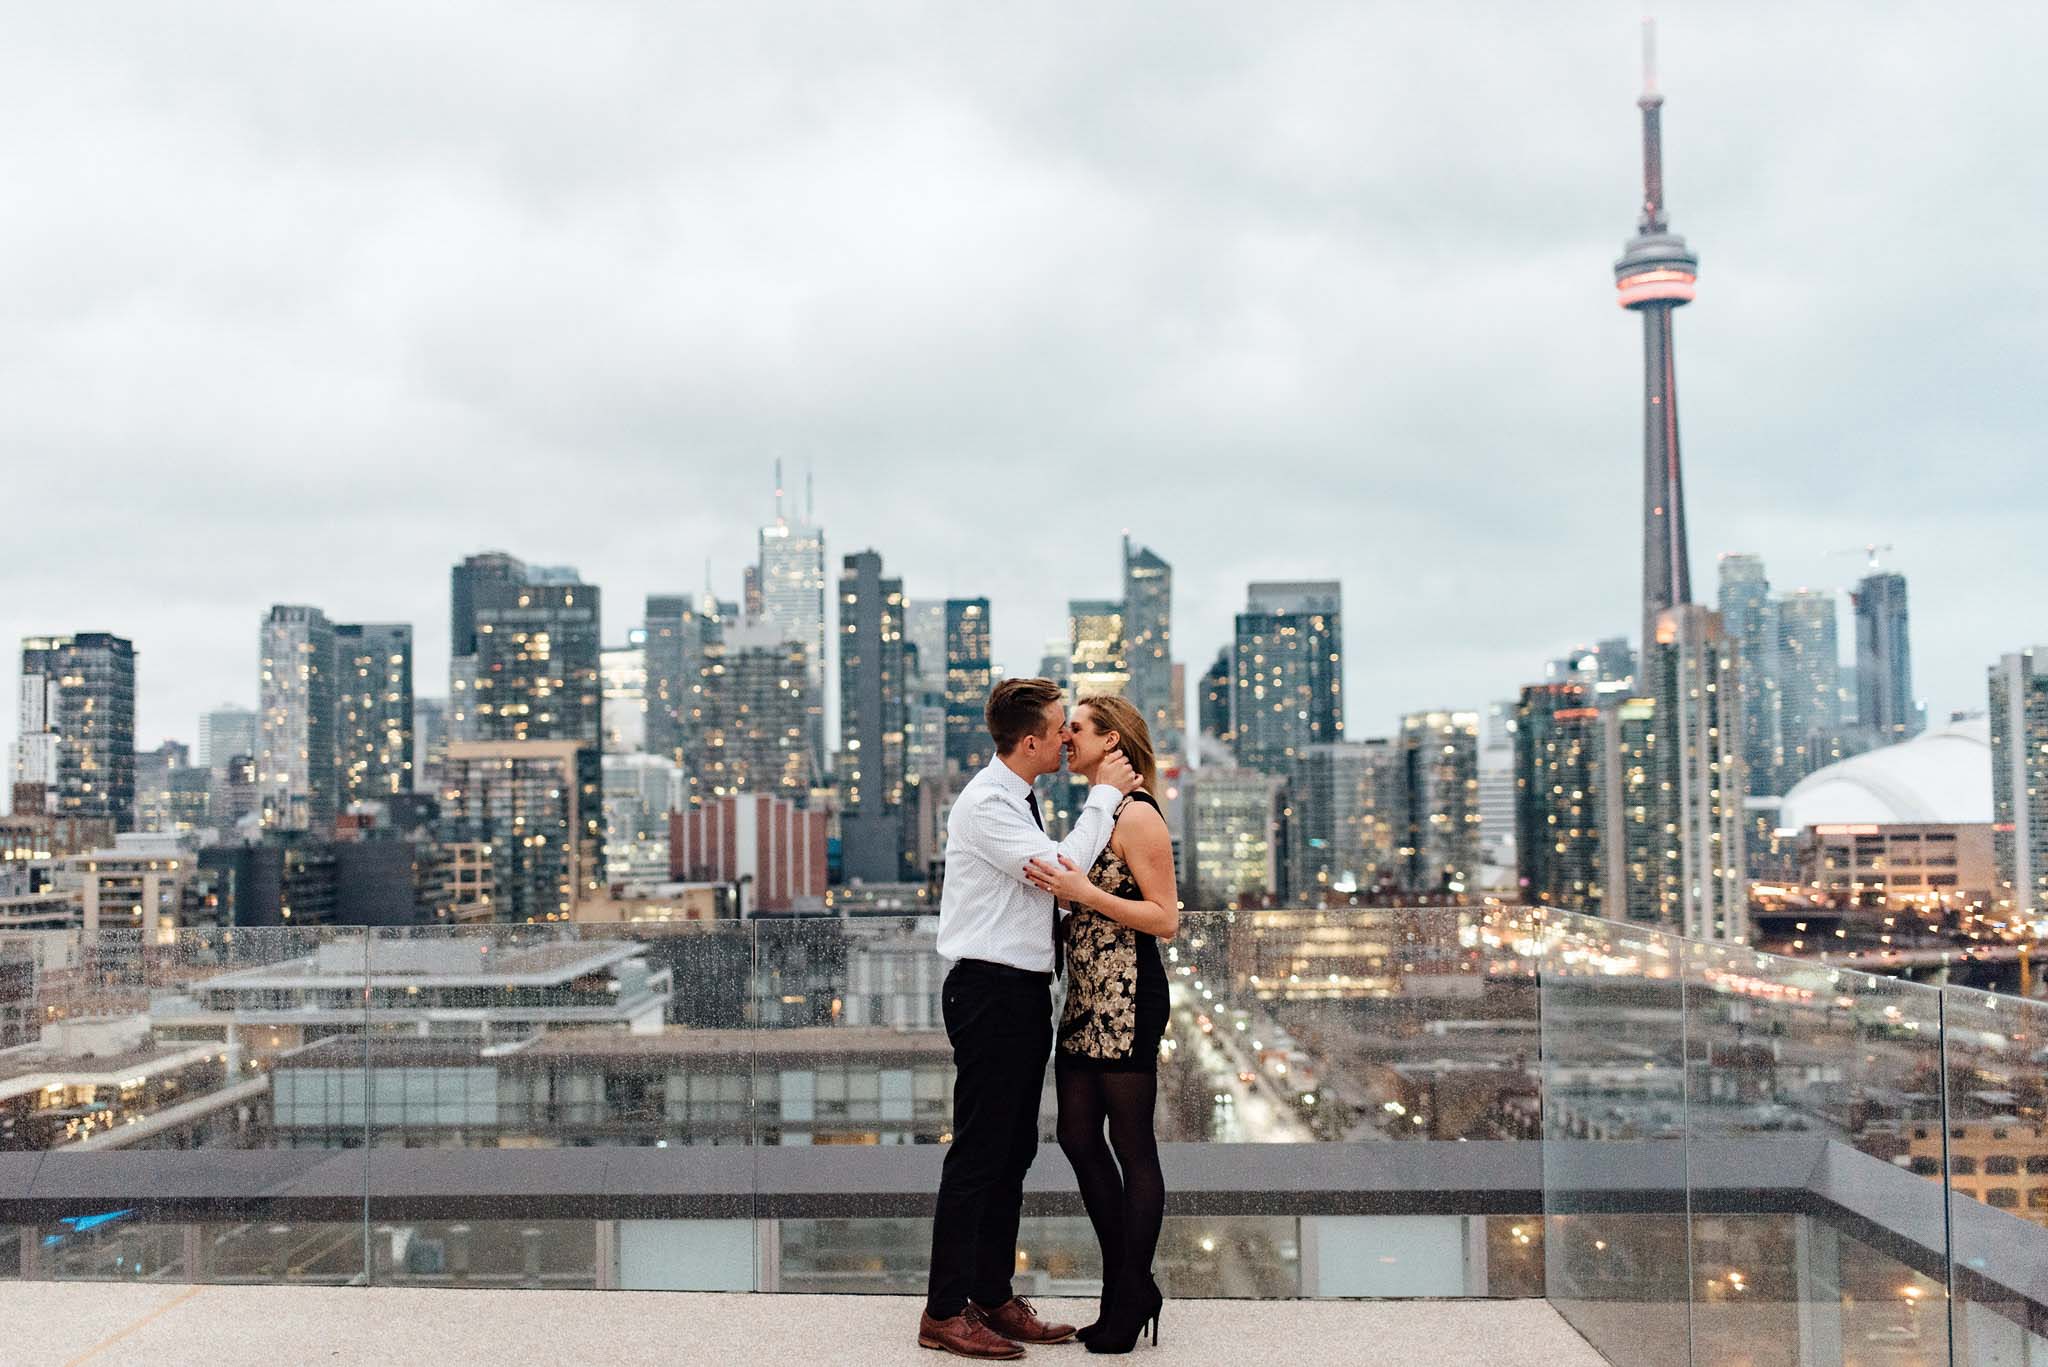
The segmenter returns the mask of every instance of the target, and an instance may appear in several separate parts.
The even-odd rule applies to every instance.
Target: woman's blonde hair
[[[1090,708],[1099,730],[1118,733],[1121,751],[1137,772],[1146,790],[1158,798],[1157,763],[1148,727],[1142,715],[1131,702],[1118,695],[1101,695],[1082,699],[1078,706]]]

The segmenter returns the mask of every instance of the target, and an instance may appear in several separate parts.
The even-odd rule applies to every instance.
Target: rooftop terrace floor
[[[159,1285],[74,1282],[8,1282],[0,1290],[7,1332],[0,1358],[23,1367],[181,1367],[274,1367],[278,1364],[433,1364],[437,1367],[525,1367],[529,1364],[593,1363],[607,1367],[765,1362],[908,1364],[931,1367],[943,1359],[915,1347],[918,1301],[905,1297]],[[1496,1367],[1600,1367],[1601,1359],[1545,1301],[1170,1301],[1162,1318],[1160,1347],[1139,1353],[1190,1367],[1257,1367],[1261,1364],[1342,1363],[1365,1367],[1484,1363]],[[1090,1358],[1079,1344],[1032,1349],[1028,1359],[1077,1365]],[[1087,1319],[1091,1303],[1046,1300],[1039,1309],[1070,1320]]]

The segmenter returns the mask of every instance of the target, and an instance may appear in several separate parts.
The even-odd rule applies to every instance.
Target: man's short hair
[[[999,755],[1008,755],[1026,738],[1040,734],[1044,725],[1046,705],[1063,703],[1063,692],[1059,685],[1046,678],[1013,678],[998,682],[991,692],[985,710],[986,723]]]

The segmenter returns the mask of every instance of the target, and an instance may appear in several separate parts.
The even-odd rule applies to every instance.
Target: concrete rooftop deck
[[[915,1346],[917,1300],[899,1297],[149,1285],[66,1282],[8,1282],[0,1290],[7,1332],[0,1359],[20,1367],[278,1367],[282,1364],[430,1364],[436,1367],[515,1367],[579,1363],[618,1366],[771,1362],[933,1365],[942,1359]],[[1257,1367],[1261,1364],[1341,1363],[1377,1367],[1486,1363],[1491,1367],[1601,1367],[1601,1359],[1544,1301],[1168,1302],[1157,1351],[1141,1345],[1139,1354],[1192,1367]],[[1034,1349],[1027,1360],[1077,1364],[1092,1360],[1080,1344]],[[1086,1319],[1084,1303],[1052,1300],[1039,1306],[1070,1320]]]

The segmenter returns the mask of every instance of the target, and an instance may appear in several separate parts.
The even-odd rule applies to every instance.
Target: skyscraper
[[[339,798],[342,804],[412,793],[415,755],[413,664],[413,629],[409,624],[339,624],[334,627],[337,761]]]
[[[946,773],[946,600],[906,600],[904,612],[904,635],[909,656],[905,686],[906,726],[906,773],[921,783],[939,781]]]
[[[1601,754],[1598,776],[1599,800],[1601,915],[1656,924],[1663,914],[1658,895],[1664,865],[1678,856],[1663,824],[1670,804],[1659,789],[1660,762],[1657,701],[1647,696],[1611,696],[1600,700]]]
[[[335,638],[333,625],[317,607],[281,604],[273,606],[261,628],[259,644],[260,732],[257,757],[258,799],[265,828],[310,831],[323,836],[332,832],[339,802],[335,729],[336,715]]]
[[[447,728],[447,699],[437,697],[416,697],[414,701],[414,766],[412,792],[431,796],[438,793],[445,777],[445,764],[449,739]]]
[[[1580,682],[1591,688],[1598,683],[1625,685],[1634,677],[1636,670],[1636,655],[1626,637],[1615,637],[1602,640],[1591,646],[1577,646],[1569,653],[1550,662],[1546,670],[1546,682]]]
[[[576,740],[598,749],[602,740],[600,593],[596,586],[581,583],[574,570],[530,571],[527,582],[487,581],[474,585],[475,642],[474,733],[487,740]]]
[[[1857,722],[1880,745],[1909,739],[1922,731],[1925,721],[1912,695],[1907,588],[1903,574],[1873,572],[1860,581],[1852,593],[1856,627]]]
[[[760,563],[743,566],[739,617],[742,624],[755,624],[762,620],[764,612],[762,569]]]
[[[104,633],[80,633],[72,635],[23,638],[15,764],[13,810],[18,814],[41,814],[109,821],[117,832],[133,830],[135,795],[134,727],[136,692],[135,651],[130,640]]]
[[[848,881],[893,882],[905,877],[903,800],[906,774],[906,668],[916,655],[903,636],[904,601],[900,579],[882,577],[882,556],[870,550],[845,556],[840,582],[839,649],[841,747],[838,774],[841,795],[842,867]]]
[[[1645,24],[1645,88],[1638,101],[1642,127],[1644,190],[1638,230],[1613,268],[1620,306],[1641,313],[1644,325],[1644,524],[1642,646],[1647,655],[1659,613],[1692,600],[1681,472],[1672,311],[1694,299],[1698,259],[1680,236],[1670,230],[1666,219],[1661,146],[1661,94],[1655,90],[1653,31]]]
[[[213,787],[209,770],[188,765],[172,770],[169,775],[169,789],[168,824],[162,828],[182,836],[188,836],[211,829],[214,823],[212,804]]]
[[[1992,770],[1993,839],[1998,875],[1997,909],[2003,916],[2030,919],[2048,915],[2048,649],[2037,648],[2006,655],[1989,672],[1988,683]]]
[[[702,722],[696,762],[685,767],[692,803],[739,792],[760,792],[806,803],[817,773],[812,763],[808,727],[813,710],[808,690],[810,677],[807,655],[801,643],[786,639],[780,628],[765,623],[750,627],[729,627],[718,644],[708,647],[702,677]]]
[[[1516,748],[1518,881],[1526,901],[1652,924],[1661,923],[1664,868],[1681,860],[1679,844],[1663,823],[1677,810],[1660,785],[1656,701],[1650,697],[1598,692],[1598,686],[1575,681],[1526,687],[1518,705]]]
[[[602,764],[606,879],[611,882],[662,882],[667,876],[670,857],[670,815],[683,807],[682,775],[679,766],[665,757],[642,753],[605,754]]]
[[[1072,671],[1072,646],[1070,634],[1046,640],[1036,675],[1054,683],[1065,691],[1070,691]]]
[[[1801,779],[1834,760],[1834,744],[1842,729],[1839,683],[1837,608],[1833,594],[1802,589],[1775,598],[1770,609],[1777,630],[1772,647],[1776,682],[1775,791],[1781,795]]]
[[[478,587],[485,583],[524,583],[527,578],[527,566],[517,558],[503,552],[487,551],[467,557],[451,569],[451,656],[474,655],[477,635],[476,596]]]
[[[687,767],[692,750],[692,734],[701,717],[701,681],[706,649],[716,632],[696,601],[686,594],[648,595],[644,610],[645,703],[645,749]]]
[[[629,630],[627,644],[605,648],[599,653],[602,688],[603,750],[608,756],[641,753],[647,750],[648,670],[644,628]]]
[[[1384,738],[1311,746],[1296,767],[1292,802],[1296,815],[1288,824],[1291,893],[1296,901],[1313,905],[1327,894],[1372,894],[1395,888],[1403,872],[1400,851],[1406,832],[1400,749]]]
[[[826,606],[827,580],[823,531],[814,524],[808,498],[804,520],[792,521],[785,515],[782,469],[779,459],[776,463],[776,520],[760,528],[758,571],[761,622],[803,647],[810,675],[806,696],[810,710],[806,733],[815,773],[824,768],[824,688],[826,664]]]
[[[1238,761],[1250,768],[1285,776],[1293,759],[1311,745],[1343,740],[1341,586],[1335,581],[1251,584],[1246,611],[1235,618],[1231,727]]]
[[[231,757],[214,775],[209,794],[210,823],[218,830],[232,834],[241,833],[245,825],[253,829],[261,824],[262,809],[257,758],[253,755],[237,755]]]
[[[479,737],[480,729],[475,709],[476,675],[476,655],[469,654],[451,657],[449,666],[448,703],[445,719],[448,738],[452,740],[471,740]]]
[[[1517,834],[1515,744],[1518,704],[1514,698],[1490,703],[1485,712],[1479,752],[1480,863],[1483,887],[1513,886]]]
[[[914,675],[938,682],[942,689],[946,666],[946,601],[942,599],[906,599],[904,610],[904,635],[906,644],[914,651]]]
[[[1127,534],[1123,542],[1124,576],[1124,624],[1129,675],[1129,699],[1146,720],[1157,753],[1179,755],[1183,747],[1174,724],[1171,612],[1172,572],[1169,564],[1148,548],[1134,548]]]
[[[1068,603],[1068,645],[1069,674],[1066,681],[1070,702],[1078,702],[1097,695],[1127,695],[1131,686],[1129,640],[1123,600],[1075,599]]]
[[[1262,904],[1277,889],[1281,848],[1275,816],[1283,781],[1275,776],[1213,763],[1192,771],[1182,781],[1181,813],[1183,822],[1182,871],[1187,906],[1198,910]]]
[[[1233,693],[1231,685],[1231,669],[1232,647],[1220,649],[1215,661],[1202,676],[1198,686],[1198,728],[1200,733],[1228,745],[1235,739],[1231,724]]]
[[[259,713],[227,702],[220,707],[201,714],[199,721],[198,765],[209,770],[224,770],[231,758],[238,755],[252,756],[256,753],[259,728]]]
[[[1664,802],[1662,828],[1675,837],[1666,852],[1659,889],[1661,923],[1693,939],[1743,942],[1748,934],[1739,685],[1735,649],[1723,632],[1719,613],[1688,603],[1659,614],[1653,638],[1657,714],[1668,733],[1658,738]]]
[[[1187,699],[1188,687],[1187,667],[1185,661],[1173,661],[1169,671],[1169,691],[1168,734],[1180,742],[1175,754],[1184,758],[1187,753]]]
[[[1603,727],[1591,690],[1580,682],[1564,682],[1525,686],[1519,699],[1514,737],[1518,880],[1525,902],[1598,913],[1602,908],[1602,785]]]
[[[442,825],[453,841],[476,845],[492,862],[498,920],[544,920],[567,915],[574,901],[603,885],[604,869],[602,606],[597,588],[568,566],[529,566],[496,553],[474,556],[457,569],[454,611],[467,614],[467,656],[458,656],[448,673],[451,691],[470,678],[467,706],[451,694],[451,734],[442,790]]]
[[[946,702],[942,684],[921,675],[912,675],[906,687],[906,773],[919,784],[939,782],[948,771],[945,752],[946,732]]]
[[[1727,553],[1718,558],[1718,607],[1726,632],[1737,648],[1739,681],[1743,701],[1745,770],[1750,795],[1783,794],[1775,782],[1780,720],[1777,671],[1777,620],[1763,561],[1755,554]]]
[[[985,708],[992,685],[991,615],[989,599],[984,598],[948,599],[945,604],[945,753],[948,766],[959,772],[973,773],[986,764],[993,752],[985,721]]]
[[[179,831],[177,807],[180,795],[177,789],[183,775],[191,773],[189,749],[180,742],[166,740],[153,750],[136,752],[136,770],[135,829],[139,831],[185,833],[193,829],[193,822],[184,822],[184,831]],[[199,794],[203,800],[204,788],[201,784]]]
[[[489,583],[524,583],[529,573],[524,562],[504,552],[488,551],[466,557],[451,569],[450,615],[451,645],[447,725],[451,739],[472,739],[480,734],[474,709],[477,637],[476,601],[479,587]]]
[[[602,757],[595,744],[572,740],[451,742],[438,829],[443,843],[469,847],[490,871],[492,919],[501,922],[536,922],[571,919],[576,902],[598,896],[605,884]]]
[[[1403,884],[1409,891],[1463,893],[1475,889],[1479,863],[1478,713],[1447,709],[1406,715],[1398,741],[1401,758],[1406,832],[1401,844],[1406,866]]]

